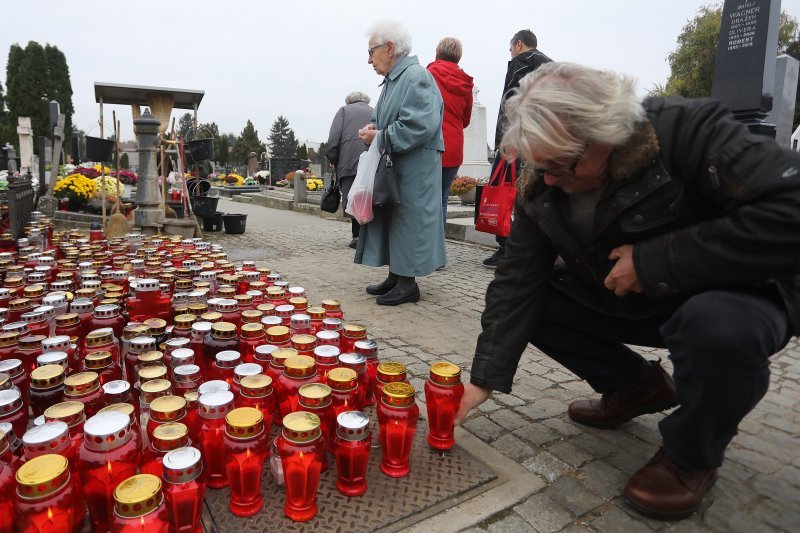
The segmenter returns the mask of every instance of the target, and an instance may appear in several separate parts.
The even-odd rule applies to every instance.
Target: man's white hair
[[[346,96],[345,101],[346,105],[352,104],[358,102],[364,102],[368,104],[370,101],[370,97],[366,94],[360,91],[353,91]]]
[[[636,124],[645,118],[640,99],[635,93],[635,82],[633,78],[610,71],[603,71],[572,63],[552,62],[542,66],[522,79],[518,89],[505,103],[506,126],[501,145],[503,152],[508,155],[518,155],[529,159],[533,151],[555,158],[577,155],[587,143],[597,143],[620,146],[633,134]]]
[[[412,47],[412,41],[407,29],[402,23],[395,21],[379,21],[371,26],[368,32],[370,38],[374,37],[377,45],[384,44],[389,41],[394,42],[395,53],[399,58],[410,54]]]

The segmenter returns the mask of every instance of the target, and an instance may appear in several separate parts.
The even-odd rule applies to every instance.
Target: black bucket
[[[115,141],[111,140],[88,136],[85,137],[86,145],[86,153],[87,159],[91,161],[102,162],[111,161],[111,157],[115,147]]]
[[[214,157],[213,144],[213,138],[207,139],[198,139],[189,141],[187,144],[188,149],[194,161],[197,162],[204,160],[211,159]]]
[[[196,194],[196,188],[197,190],[197,195],[203,195],[207,194],[211,187],[210,181],[201,179],[201,180],[196,179],[190,179],[186,181],[187,190],[189,195],[192,196]]]
[[[193,211],[196,215],[205,216],[213,216],[217,211],[217,207],[219,199],[218,197],[199,196],[194,196],[190,195],[189,197],[191,201]]]
[[[217,212],[211,216],[203,216],[203,231],[213,232],[222,231],[223,227],[223,212]]]
[[[241,234],[245,233],[247,214],[223,214],[222,217],[224,224],[225,232],[228,234]]]

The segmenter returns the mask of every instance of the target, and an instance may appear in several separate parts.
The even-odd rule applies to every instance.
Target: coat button
[[[664,295],[668,293],[670,289],[669,285],[665,282],[659,282],[656,286],[656,293],[659,295]]]
[[[634,223],[638,225],[643,223],[644,221],[644,217],[640,214],[636,214],[638,215],[634,215],[633,219],[632,219]]]

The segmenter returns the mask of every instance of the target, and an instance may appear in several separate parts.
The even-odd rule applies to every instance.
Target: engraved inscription
[[[730,27],[728,33],[727,51],[729,51],[751,47],[754,45],[754,40],[756,33],[756,24],[760,11],[760,7],[754,2],[746,2],[741,4],[737,5],[736,10],[728,14],[730,21]]]

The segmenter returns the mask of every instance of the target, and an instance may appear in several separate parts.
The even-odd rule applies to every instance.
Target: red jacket
[[[461,165],[463,159],[464,129],[470,124],[473,99],[473,78],[464,72],[457,64],[443,60],[436,60],[427,67],[435,79],[441,93],[444,104],[444,115],[442,128],[445,147],[445,151],[442,157],[442,167],[455,167]]]

